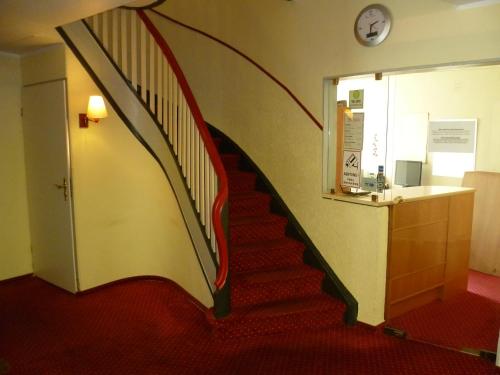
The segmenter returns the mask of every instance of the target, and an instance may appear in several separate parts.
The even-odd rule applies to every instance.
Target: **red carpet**
[[[362,326],[337,328],[310,332],[293,332],[285,334],[227,340],[215,340],[206,324],[205,313],[181,290],[172,283],[159,280],[142,280],[128,281],[77,297],[62,291],[36,278],[29,277],[0,285],[0,356],[10,364],[12,375],[107,374],[180,374],[292,374],[350,374],[354,375],[373,374],[434,374],[445,375],[500,374],[496,367],[482,359],[430,346],[385,336],[379,331]]]
[[[475,294],[482,296],[488,299],[496,302],[500,304],[500,276],[495,276],[487,274],[472,270],[470,270],[469,273],[468,291]]]
[[[230,260],[232,313],[226,318],[217,320],[209,318],[215,334],[218,338],[246,337],[303,330],[309,330],[343,325],[344,303],[336,298],[329,296],[322,291],[324,273],[303,263],[304,244],[286,235],[287,218],[272,212],[270,207],[272,199],[266,192],[257,190],[257,175],[249,168],[240,168],[242,155],[233,151],[220,154],[228,174],[229,184],[229,218],[231,253]],[[221,138],[216,138],[216,143],[220,150],[229,149]]]
[[[496,352],[500,325],[500,278],[479,273],[474,271],[469,273],[469,291],[446,301],[436,301],[391,320],[387,325],[406,331],[411,338],[457,349],[467,348],[482,349]]]

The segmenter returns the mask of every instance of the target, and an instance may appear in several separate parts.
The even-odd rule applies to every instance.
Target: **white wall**
[[[222,129],[245,150],[267,175],[317,246],[360,303],[359,320],[375,325],[383,321],[386,269],[387,228],[388,216],[386,209],[376,209],[321,199],[321,157],[322,140],[321,133],[314,125],[276,85],[238,56],[211,41],[152,16],[176,54],[207,120]],[[323,91],[323,78],[407,67],[500,57],[500,45],[496,37],[500,32],[500,5],[457,12],[451,4],[433,0],[415,2],[388,0],[383,2],[393,12],[394,26],[388,40],[376,48],[365,48],[356,43],[353,33],[353,24],[358,12],[372,1],[322,0],[309,1],[225,0],[169,0],[159,8],[175,18],[214,35],[242,50],[284,82],[305,104],[317,118],[322,119]]]
[[[394,79],[394,109],[393,114],[395,128],[403,121],[405,116],[416,113],[428,113],[430,120],[449,119],[478,119],[478,130],[476,144],[476,170],[496,172],[500,172],[500,159],[497,151],[500,147],[500,128],[498,124],[500,117],[500,66],[495,65],[486,67],[470,67],[459,69],[399,75],[389,78]],[[433,153],[428,153],[428,161],[423,170],[423,184],[461,186],[462,178],[432,176],[433,158]],[[394,141],[404,145],[413,140],[402,137]]]
[[[0,182],[0,280],[31,273],[32,271],[28,214],[26,190],[26,183],[21,111],[21,86],[22,82],[20,60],[18,56],[4,54],[0,54]]]
[[[123,278],[141,275],[159,275],[173,280],[207,306],[211,306],[213,301],[196,256],[175,197],[166,177],[156,162],[125,126],[111,107],[107,104],[109,117],[96,124],[91,123],[88,129],[80,129],[78,125],[78,113],[85,112],[89,95],[102,95],[97,87],[72,53],[61,45],[24,57],[23,62],[24,76],[34,82],[63,77],[67,78],[70,137],[70,149],[72,161],[72,170],[77,262],[80,290],[84,290]]]

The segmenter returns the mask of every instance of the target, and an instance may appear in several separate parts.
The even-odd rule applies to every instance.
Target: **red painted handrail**
[[[172,18],[154,9],[148,9],[152,12],[178,25],[188,29],[204,36],[222,45],[231,50],[242,57],[248,61],[272,80],[284,90],[296,103],[305,113],[313,122],[321,131],[323,129],[323,125],[314,116],[307,108],[298,98],[287,86],[274,76],[267,70],[254,60],[236,48],[218,38],[198,29],[183,23]]]
[[[219,180],[219,191],[213,203],[212,216],[214,231],[219,251],[219,266],[217,272],[216,279],[214,283],[218,291],[224,286],[227,279],[228,271],[228,249],[226,237],[222,222],[222,211],[228,199],[228,182],[226,172],[212,138],[209,132],[196,101],[184,75],[171,50],[157,29],[146,15],[143,10],[136,10],[139,16],[161,49],[169,63],[175,75],[188,104],[207,151]]]

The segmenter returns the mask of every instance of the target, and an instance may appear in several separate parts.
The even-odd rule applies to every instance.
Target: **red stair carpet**
[[[283,375],[327,375],[338,374],[361,375],[412,375],[487,375],[500,374],[499,369],[483,359],[452,351],[383,335],[380,331],[359,325],[352,327],[338,326],[332,329],[310,331],[296,331],[283,334],[225,340],[216,339],[211,334],[205,318],[206,311],[174,283],[161,280],[130,280],[102,288],[81,296],[74,296],[33,277],[0,283],[0,358],[9,364],[9,375],[154,375]]]
[[[468,291],[446,301],[436,301],[395,318],[390,321],[387,325],[406,331],[410,338],[457,349],[469,348],[479,350],[485,350],[496,352],[500,325],[500,278],[470,270]]]
[[[323,292],[322,285],[325,276],[323,272],[303,263],[304,243],[286,236],[287,218],[274,213],[270,210],[271,196],[265,192],[257,190],[256,185],[257,175],[246,165],[244,170],[240,168],[242,155],[232,150],[228,153],[220,153],[227,172],[229,183],[229,226],[230,234],[231,314],[223,319],[209,319],[217,337],[222,338],[238,337],[280,333],[295,330],[309,330],[343,325],[345,306],[343,302]],[[216,143],[221,151],[224,147],[224,141],[216,137]]]

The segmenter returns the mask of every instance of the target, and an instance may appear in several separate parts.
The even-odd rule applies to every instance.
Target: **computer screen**
[[[396,160],[395,177],[394,184],[403,186],[404,187],[417,186],[421,185],[422,162],[418,161]]]

